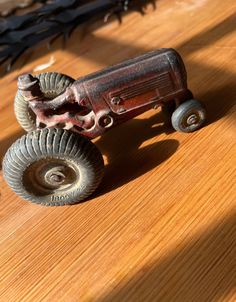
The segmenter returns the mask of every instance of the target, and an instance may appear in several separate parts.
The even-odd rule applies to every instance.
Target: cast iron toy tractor
[[[174,49],[161,49],[143,55],[76,80],[62,74],[47,72],[34,77],[28,73],[18,78],[18,90],[15,100],[15,112],[18,122],[28,133],[16,141],[7,152],[4,158],[3,165],[4,177],[11,188],[21,197],[32,202],[47,205],[58,205],[73,204],[83,200],[95,191],[102,179],[104,171],[103,157],[95,145],[89,140],[101,135],[106,131],[152,108],[160,106],[164,108],[173,108],[171,119],[173,127],[178,131],[191,132],[201,127],[205,119],[205,110],[201,103],[193,99],[192,93],[187,89],[187,77],[183,62],[179,54]]]

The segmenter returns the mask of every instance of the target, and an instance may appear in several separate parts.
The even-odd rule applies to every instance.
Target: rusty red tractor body
[[[205,110],[201,103],[193,99],[192,93],[187,89],[187,76],[183,61],[178,53],[172,49],[161,49],[143,55],[81,78],[75,81],[70,77],[55,73],[45,73],[34,77],[28,74],[20,76],[18,80],[18,91],[15,101],[15,111],[17,119],[24,129],[30,132],[23,139],[19,139],[9,150],[5,157],[4,164],[5,178],[12,189],[25,199],[47,205],[55,205],[72,204],[84,199],[96,189],[102,178],[103,163],[101,154],[92,143],[84,137],[94,138],[101,135],[106,131],[152,108],[162,107],[169,109],[173,126],[176,130],[184,132],[191,132],[201,127],[205,119]],[[86,144],[86,152],[93,150],[91,158],[86,158],[84,163],[72,163],[71,155],[79,155],[85,151],[79,147]],[[28,156],[32,159],[29,164],[19,162],[20,154],[16,154],[16,144],[21,153],[23,158]],[[13,171],[21,171],[21,182],[17,181]],[[82,172],[86,162],[93,166],[93,170],[86,169]],[[58,150],[54,144],[61,144]],[[68,141],[75,141],[72,145]],[[13,158],[13,164],[10,163]]]

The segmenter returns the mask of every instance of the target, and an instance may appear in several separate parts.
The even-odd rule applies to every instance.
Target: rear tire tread
[[[52,72],[47,72],[34,76],[40,80],[40,86],[41,90],[46,97],[51,96],[55,97],[65,91],[65,89],[71,85],[75,80],[70,77],[63,74]],[[18,90],[16,96],[15,95],[14,108],[16,118],[21,127],[28,132],[36,129],[35,121],[29,111],[28,103],[21,94],[20,90]]]
[[[37,203],[47,205],[58,205],[73,204],[83,200],[95,191],[102,179],[104,170],[104,166],[103,159],[100,152],[94,144],[86,138],[69,131],[61,129],[50,128],[46,128],[41,130],[37,130],[24,136],[16,141],[8,150],[3,161],[3,173],[6,180],[10,187],[22,198]],[[60,158],[68,158],[73,161],[74,160],[83,162],[88,170],[87,177],[90,181],[88,186],[79,193],[79,198],[77,195],[75,201],[74,196],[69,200],[61,200],[58,202],[51,201],[46,198],[44,202],[41,197],[35,196],[31,196],[26,190],[22,183],[24,170],[37,159],[37,160],[53,156]],[[35,155],[28,151],[28,146],[31,146],[33,150],[36,150]],[[56,150],[50,146],[57,144],[59,148]],[[14,172],[20,170],[21,173]],[[45,146],[43,146],[43,142],[45,142]],[[77,156],[79,152],[81,156]]]

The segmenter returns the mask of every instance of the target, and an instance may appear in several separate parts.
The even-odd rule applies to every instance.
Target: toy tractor
[[[21,75],[18,79],[18,91],[15,98],[15,112],[18,122],[28,133],[17,140],[8,150],[3,160],[3,170],[5,179],[11,188],[21,197],[32,202],[47,205],[61,205],[77,203],[85,199],[96,190],[102,179],[104,171],[103,158],[97,147],[89,140],[101,135],[106,131],[150,109],[161,106],[165,109],[172,109],[171,121],[174,129],[183,132],[191,132],[201,127],[205,119],[205,110],[199,101],[193,99],[192,93],[187,89],[187,77],[183,62],[179,54],[174,49],[160,49],[143,55],[81,78],[75,81],[68,76],[52,72],[44,73],[33,77],[29,74]]]

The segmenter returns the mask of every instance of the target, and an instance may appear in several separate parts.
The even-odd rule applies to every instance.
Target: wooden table
[[[66,49],[61,49],[61,40],[56,43],[53,50],[48,52],[44,44],[31,53],[27,53],[19,61],[13,71],[1,79],[1,134],[1,159],[12,142],[23,133],[15,119],[13,111],[13,100],[16,89],[16,77],[21,73],[42,69],[41,65],[50,61],[52,65],[43,71],[58,71],[77,77],[150,50],[162,47],[174,47],[180,52],[186,64],[189,78],[189,85],[196,97],[206,104],[208,115],[208,123],[203,129],[191,134],[173,132],[170,127],[164,124],[162,113],[152,110],[97,139],[96,144],[101,150],[107,163],[105,178],[96,195],[88,202],[69,207],[44,207],[31,204],[19,199],[7,186],[1,176],[0,243],[0,302],[19,301],[97,301],[101,302],[160,301],[201,302],[236,301],[236,172],[236,129],[235,125],[236,71],[235,61],[236,53],[236,17],[235,13],[236,5],[235,0],[178,0],[159,0],[155,11],[148,6],[147,15],[143,17],[136,13],[126,15],[121,26],[115,20],[103,26],[88,26],[85,31],[77,31],[67,45]]]

